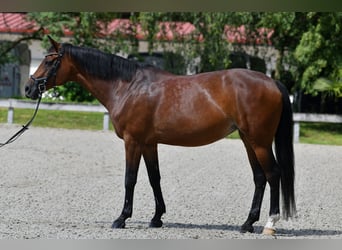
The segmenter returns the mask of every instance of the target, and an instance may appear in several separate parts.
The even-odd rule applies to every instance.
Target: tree
[[[298,63],[299,74],[298,79],[299,88],[311,94],[317,94],[317,91],[332,90],[326,86],[330,86],[337,91],[331,92],[335,95],[339,96],[342,91],[341,80],[342,82],[342,12],[323,13],[315,12],[311,12],[306,14],[308,25],[308,29],[303,34],[294,52],[294,56]],[[321,87],[324,81],[325,88],[319,88],[319,84]]]
[[[263,27],[268,28],[273,30],[273,33],[271,37],[272,46],[278,51],[275,70],[273,77],[278,80],[285,84],[290,92],[295,86],[295,78],[294,73],[296,69],[294,67],[296,64],[293,56],[293,52],[295,49],[301,38],[302,33],[306,30],[308,24],[305,20],[305,13],[299,12],[264,12],[260,14],[260,18],[257,27]]]
[[[261,13],[261,18],[259,24],[260,27],[267,27],[274,30],[272,37],[272,44],[279,52],[274,78],[280,80],[287,86],[290,91],[295,93],[295,109],[301,111],[301,99],[303,94],[315,95],[322,93],[321,106],[327,97],[339,98],[341,90],[341,68],[342,64],[341,53],[342,40],[341,31],[342,25],[341,12],[283,12],[269,13]]]
[[[176,53],[184,57],[187,65],[194,65],[196,60],[200,62],[198,71],[202,72],[229,68],[228,67],[230,63],[229,56],[229,44],[227,40],[224,36],[226,26],[229,16],[227,13],[219,12],[190,12],[170,13],[166,12],[150,13],[144,12],[146,13],[140,13],[139,20],[147,34],[147,40],[149,44],[149,51],[160,44],[165,50],[170,50],[170,44],[172,44],[172,50]],[[194,25],[196,29],[186,36],[179,34],[179,27],[177,22],[188,22]],[[160,22],[164,22],[164,26],[161,26],[161,29],[164,34],[158,42],[156,36],[160,30],[159,26]],[[166,39],[166,33],[171,31],[173,33],[174,39],[170,41]]]
[[[229,55],[231,47],[230,47],[226,38],[224,37],[225,29],[228,19],[228,15],[225,13],[219,13],[211,12],[207,13],[190,13],[193,25],[197,28],[197,34],[194,35],[198,38],[192,41],[198,41],[195,47],[195,54],[200,57],[200,72],[212,71],[216,70],[227,69],[230,63]],[[199,40],[202,35],[203,41]]]

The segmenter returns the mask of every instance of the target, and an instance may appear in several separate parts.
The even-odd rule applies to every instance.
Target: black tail
[[[289,99],[289,95],[285,86],[279,82],[277,82],[277,85],[282,94],[283,106],[282,112],[278,128],[275,137],[275,149],[277,160],[281,170],[281,186],[283,201],[283,217],[287,219],[296,215],[296,208],[294,186],[295,173],[294,164],[293,136],[293,116],[291,104]]]

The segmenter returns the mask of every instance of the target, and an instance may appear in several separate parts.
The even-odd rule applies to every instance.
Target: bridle
[[[29,77],[35,82],[32,84],[36,85],[37,88],[39,92],[39,96],[41,96],[46,90],[46,85],[48,81],[51,77],[54,77],[54,82],[53,86],[56,86],[56,77],[57,71],[60,65],[63,54],[62,52],[57,52],[59,53],[53,52],[55,53],[50,53],[45,56],[45,58],[51,56],[57,55],[58,56],[55,60],[54,58],[54,63],[48,73],[47,76],[39,78],[36,78],[32,75]]]

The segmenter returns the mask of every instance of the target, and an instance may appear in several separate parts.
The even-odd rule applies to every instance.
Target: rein
[[[19,138],[29,127],[35,118],[39,108],[40,103],[42,98],[42,94],[46,91],[46,85],[48,80],[52,75],[55,79],[54,85],[56,85],[56,73],[61,61],[62,53],[52,53],[45,56],[46,57],[53,55],[58,55],[58,56],[49,72],[48,72],[47,76],[39,78],[35,78],[32,74],[30,77],[34,82],[35,86],[36,85],[39,92],[39,95],[36,107],[32,117],[25,125],[22,125],[22,128],[4,143],[0,143],[0,148],[13,142]]]
[[[32,123],[35,118],[38,111],[42,96],[42,93],[40,93],[35,110],[33,115],[31,119],[24,125],[22,125],[22,128],[10,138],[5,142],[4,143],[0,143],[0,148],[13,142],[19,138],[29,127],[31,123]]]

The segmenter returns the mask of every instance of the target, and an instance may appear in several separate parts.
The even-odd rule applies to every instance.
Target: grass
[[[334,145],[342,145],[342,124],[340,123],[336,124],[328,123],[306,123],[302,122],[304,123],[300,123],[300,135],[299,139],[301,143],[319,144]]]
[[[103,113],[97,112],[85,112],[67,111],[53,110],[55,111],[47,110],[39,110],[35,119],[31,126],[42,127],[61,128],[70,129],[93,130],[103,130]],[[33,113],[33,109],[14,109],[14,124],[26,124],[28,120],[32,117]],[[0,123],[7,123],[7,109],[3,108],[0,108]],[[112,125],[110,128],[112,129]]]
[[[103,114],[96,112],[61,111],[39,110],[35,120],[32,125],[38,127],[64,128],[69,129],[96,130],[103,130]],[[336,145],[342,145],[342,124],[320,123],[300,123],[300,142],[303,143]],[[22,125],[26,123],[33,115],[33,110],[29,109],[14,109],[14,123]],[[7,108],[0,108],[0,123],[7,123]],[[234,139],[239,138],[238,132],[235,132],[227,137]],[[113,129],[112,124],[109,129]]]

